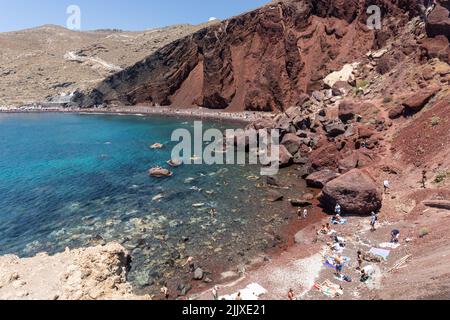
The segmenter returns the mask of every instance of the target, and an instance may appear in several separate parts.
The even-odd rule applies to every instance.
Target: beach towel
[[[246,288],[235,293],[230,295],[226,295],[219,298],[219,300],[226,300],[231,301],[236,300],[236,297],[240,291],[241,295],[242,300],[247,301],[255,301],[259,300],[259,297],[267,293],[267,290],[258,284],[257,283],[253,283],[249,285]]]
[[[379,244],[380,249],[381,248],[385,248],[396,249],[401,246],[399,245],[401,244],[395,243],[383,243]]]
[[[390,250],[375,248],[371,248],[371,250],[369,252],[377,256],[379,256],[383,258],[384,260],[388,260],[387,259],[390,254]]]
[[[332,224],[335,225],[343,225],[347,224],[348,220],[344,218],[340,220],[342,221],[339,222],[337,221],[332,218],[331,221]]]
[[[350,282],[348,283],[352,282],[352,280],[350,276],[342,275],[338,276],[335,276],[334,278],[339,281],[342,282]]]
[[[258,284],[257,283],[253,283],[249,285],[248,284],[247,289],[248,289],[252,291],[256,296],[260,296],[266,294],[267,292],[267,290]]]

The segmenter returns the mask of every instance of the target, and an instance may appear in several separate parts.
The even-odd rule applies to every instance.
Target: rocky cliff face
[[[67,250],[65,252],[50,256],[45,253],[39,254],[35,257],[21,259],[12,255],[0,257],[0,299],[25,300],[77,300],[136,299],[150,299],[146,296],[139,297],[132,294],[132,286],[125,281],[130,262],[128,252],[120,245],[116,243],[110,243],[104,246],[81,249]]]
[[[378,48],[411,17],[420,13],[415,0],[291,0],[274,3],[207,28],[170,44],[135,65],[109,77],[90,93],[78,95],[73,102],[85,107],[103,104],[130,105],[143,104],[184,106],[195,106],[232,111],[252,110],[267,111],[284,110],[293,105],[301,105],[305,100],[305,95],[320,87],[325,76],[362,56],[372,48]],[[366,9],[373,4],[380,6],[386,23],[383,31],[374,32],[366,26]]]

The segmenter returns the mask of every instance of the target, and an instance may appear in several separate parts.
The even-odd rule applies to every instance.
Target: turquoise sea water
[[[180,263],[190,254],[207,265],[224,265],[223,260],[232,265],[252,250],[262,250],[268,245],[270,237],[264,232],[270,213],[264,213],[266,206],[259,200],[262,196],[251,176],[259,175],[259,167],[188,165],[173,169],[173,178],[158,179],[147,176],[148,169],[157,165],[165,166],[175,142],[170,141],[172,131],[180,127],[192,130],[193,121],[171,118],[99,115],[45,114],[0,114],[0,255],[12,253],[21,256],[31,256],[43,251],[54,253],[62,251],[67,247],[74,248],[98,244],[104,241],[118,241],[132,253],[133,263],[130,279],[139,288],[149,288],[178,275]],[[223,129],[231,125],[208,122],[204,128],[215,127]],[[148,147],[157,141],[167,146],[161,150],[152,150]],[[212,219],[209,212],[212,207],[217,208],[217,217]],[[192,206],[203,202],[201,208]]]

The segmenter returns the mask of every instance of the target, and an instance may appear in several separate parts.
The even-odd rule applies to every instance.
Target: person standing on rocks
[[[337,216],[338,214],[340,217],[341,213],[341,207],[339,203],[337,203],[335,208],[335,212]]]
[[[357,270],[361,270],[363,262],[363,255],[361,250],[358,250],[357,253],[357,261],[358,265],[356,269]]]
[[[372,232],[376,231],[376,223],[378,219],[378,217],[376,213],[374,212],[372,212],[370,224],[371,226],[371,230]]]
[[[305,208],[303,211],[303,219],[307,219],[308,215],[308,210]]]
[[[385,194],[389,194],[390,184],[389,180],[385,180],[384,183],[384,192]]]
[[[425,171],[424,169],[422,172],[422,178],[421,182],[423,190],[424,189],[426,189],[427,173],[426,169]]]
[[[393,231],[392,229],[391,236],[391,243],[397,244],[399,242],[400,232],[398,229],[394,229]]]

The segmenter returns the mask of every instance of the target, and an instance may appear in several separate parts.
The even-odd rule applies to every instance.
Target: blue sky
[[[105,28],[115,28],[127,30],[139,30],[176,24],[185,23],[198,24],[206,21],[211,17],[222,19],[256,8],[269,2],[269,0],[0,0],[0,32],[13,31],[48,24],[55,24],[65,26],[69,16],[66,12],[68,5],[78,5],[81,10],[81,30],[89,30]]]

